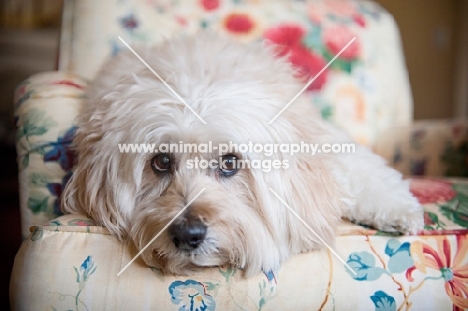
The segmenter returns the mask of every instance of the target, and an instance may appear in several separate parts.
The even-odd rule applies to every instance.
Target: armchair
[[[339,310],[454,309],[468,308],[468,240],[468,183],[462,180],[414,179],[411,187],[426,208],[426,230],[417,236],[392,236],[343,221],[335,247],[342,258],[359,273],[353,275],[327,249],[295,256],[278,271],[266,271],[250,279],[243,279],[240,271],[232,267],[211,268],[189,276],[164,275],[138,258],[121,276],[116,275],[137,252],[131,242],[121,244],[104,229],[82,215],[60,215],[60,195],[72,172],[73,154],[69,148],[74,132],[73,121],[86,101],[84,89],[106,57],[114,55],[124,48],[116,37],[121,36],[132,45],[155,44],[170,36],[193,33],[204,27],[244,41],[267,39],[270,43],[282,46],[293,64],[302,70],[304,81],[316,75],[352,37],[357,39],[310,87],[307,94],[325,118],[341,127],[357,140],[382,154],[406,174],[413,155],[405,151],[405,139],[411,131],[412,109],[411,93],[398,32],[393,18],[374,2],[352,0],[270,1],[205,0],[185,2],[170,0],[147,1],[105,0],[97,2],[91,0],[69,1],[65,2],[60,50],[59,71],[35,75],[19,86],[15,97],[18,161],[20,172],[22,231],[25,240],[16,258],[12,276],[10,296],[13,310],[43,309],[66,310],[104,309],[127,310],[151,309],[166,310],[270,310],[335,309]],[[456,145],[468,136],[466,123],[459,123]]]

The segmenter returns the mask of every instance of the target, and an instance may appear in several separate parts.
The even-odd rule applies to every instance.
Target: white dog
[[[273,49],[258,43],[244,44],[207,34],[201,34],[191,38],[178,39],[138,53],[184,100],[193,110],[189,108],[132,53],[124,51],[105,65],[88,90],[89,104],[79,118],[75,142],[78,159],[74,173],[64,193],[64,211],[86,214],[121,240],[131,238],[138,249],[144,248],[197,194],[201,193],[187,208],[142,254],[145,262],[168,273],[185,274],[197,268],[229,264],[242,268],[247,276],[277,268],[292,255],[321,248],[319,240],[269,189],[273,190],[327,243],[333,244],[337,224],[342,217],[383,230],[414,233],[423,228],[423,209],[409,191],[409,183],[396,171],[386,166],[383,159],[358,145],[355,153],[344,154],[276,153],[269,157],[261,153],[228,150],[220,156],[224,164],[216,168],[192,168],[186,164],[195,159],[215,160],[219,158],[218,151],[202,152],[120,153],[118,147],[119,143],[152,144],[172,143],[215,144],[232,142],[237,144],[306,143],[320,144],[351,142],[347,136],[324,121],[306,98],[301,96],[272,123],[267,124],[304,86],[294,78],[295,73],[286,59],[278,59]],[[238,160],[277,160],[288,165],[270,171],[236,166]]]

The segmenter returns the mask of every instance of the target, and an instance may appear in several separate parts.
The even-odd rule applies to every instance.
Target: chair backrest
[[[304,83],[320,72],[352,38],[356,38],[310,86],[307,95],[325,117],[344,129],[359,142],[372,147],[381,133],[394,126],[407,126],[412,120],[412,97],[398,30],[392,16],[372,1],[347,0],[314,0],[310,1],[272,0],[243,1],[237,0],[78,0],[67,0],[65,6],[60,55],[60,69],[74,72],[86,78],[92,78],[106,58],[114,55],[126,47],[118,40],[119,35],[131,45],[152,45],[174,35],[192,34],[201,29],[209,29],[245,41],[264,40],[284,46],[284,54],[289,53],[291,62],[304,71]]]

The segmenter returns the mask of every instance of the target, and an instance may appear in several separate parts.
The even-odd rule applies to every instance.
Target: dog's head
[[[229,148],[224,150],[183,150],[182,145],[246,144],[250,141],[258,144],[312,141],[323,132],[320,118],[307,102],[300,98],[272,124],[267,124],[302,87],[293,77],[294,72],[286,61],[275,57],[272,49],[255,44],[246,45],[210,36],[199,36],[191,39],[179,40],[156,48],[141,55],[148,63],[188,105],[190,109],[132,54],[122,55],[108,64],[115,68],[121,63],[134,63],[130,70],[124,68],[120,75],[102,73],[90,94],[90,104],[79,119],[75,142],[78,158],[74,174],[64,193],[64,209],[69,212],[83,212],[106,227],[120,239],[131,238],[139,250],[148,246],[141,255],[146,263],[171,273],[183,274],[200,267],[230,264],[243,268],[248,275],[263,270],[274,269],[291,254],[309,250],[317,246],[318,240],[269,189],[272,189],[327,242],[332,242],[334,225],[338,219],[341,195],[330,173],[326,158],[303,155],[292,156],[279,150],[271,155]],[[118,144],[152,144],[159,152],[120,152]],[[182,149],[159,151],[162,144],[180,145]],[[279,168],[271,168],[274,160],[281,164]],[[211,166],[201,166],[203,160]],[[270,171],[264,164],[270,163]]]

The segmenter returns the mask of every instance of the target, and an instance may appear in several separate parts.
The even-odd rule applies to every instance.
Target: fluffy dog
[[[274,190],[326,243],[333,244],[336,226],[342,217],[383,230],[414,233],[423,228],[423,208],[409,192],[409,183],[396,171],[386,166],[383,159],[358,145],[355,153],[344,154],[276,153],[269,157],[260,153],[229,150],[220,156],[228,164],[215,169],[191,169],[185,164],[194,159],[218,159],[218,152],[120,153],[118,143],[157,144],[178,142],[201,144],[211,141],[215,143],[298,143],[303,142],[319,144],[351,142],[349,137],[323,120],[307,99],[301,96],[272,123],[267,124],[299,91],[304,85],[295,78],[297,74],[286,59],[276,57],[274,48],[257,43],[243,44],[209,34],[201,34],[190,38],[176,39],[138,53],[194,110],[192,111],[183,103],[132,53],[124,52],[106,63],[88,90],[89,103],[77,121],[78,128],[74,142],[78,157],[73,176],[65,190],[63,211],[86,214],[121,240],[131,239],[141,251],[197,193],[206,188],[187,208],[141,255],[146,263],[173,274],[186,274],[198,268],[230,264],[242,268],[246,276],[277,268],[292,255],[321,248],[320,240],[268,189]],[[287,161],[288,168],[273,169],[269,172],[259,169],[234,167],[235,160],[267,160]],[[197,113],[207,124],[202,123],[193,112]]]

